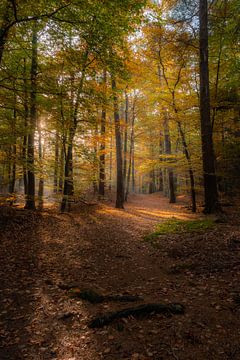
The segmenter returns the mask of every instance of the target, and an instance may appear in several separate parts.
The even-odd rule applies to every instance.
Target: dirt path
[[[208,233],[181,237],[173,236],[165,238],[158,249],[143,241],[143,235],[151,232],[156,223],[173,216],[182,219],[189,219],[194,217],[179,205],[169,205],[167,200],[158,194],[134,196],[123,210],[118,210],[109,205],[86,208],[76,208],[69,214],[60,214],[50,211],[38,216],[29,212],[28,221],[19,219],[7,225],[1,235],[1,298],[3,305],[1,311],[1,328],[2,342],[0,350],[0,360],[26,359],[31,360],[68,360],[173,359],[240,359],[239,344],[239,310],[234,308],[233,297],[240,289],[239,282],[239,252],[231,252],[225,243],[224,236],[238,227],[234,224],[223,224]],[[133,305],[109,302],[94,305],[82,300],[72,299],[67,291],[61,290],[58,285],[76,283],[80,289],[89,288],[104,294],[129,294],[142,296],[145,302],[180,302],[186,305],[186,315],[180,316],[166,317],[162,315],[155,315],[141,319],[130,319],[114,323],[106,328],[97,330],[88,329],[88,320],[99,313],[112,311]],[[219,243],[219,234],[223,236]]]

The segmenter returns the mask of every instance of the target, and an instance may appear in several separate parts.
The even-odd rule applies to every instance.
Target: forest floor
[[[19,210],[11,210],[1,225],[0,242],[0,298],[1,302],[0,317],[0,360],[54,360],[119,360],[123,359],[140,360],[160,359],[191,360],[235,360],[240,359],[240,244],[239,208],[229,206],[223,222],[216,222],[214,228],[202,232],[164,235],[158,238],[158,247],[144,240],[144,236],[152,232],[156,224],[168,218],[189,219],[204,217],[200,213],[194,216],[180,203],[172,205],[159,194],[133,196],[123,211],[115,209],[113,204],[99,204],[95,206],[74,205],[71,213],[61,214],[50,208],[42,213]],[[131,317],[117,320],[101,329],[88,328],[89,321],[95,316],[138,305],[144,303],[179,303],[185,305],[185,315],[152,314],[138,318]],[[80,289],[90,289],[104,295],[139,295],[144,299],[135,303],[108,301],[97,304],[92,304],[82,299],[72,297],[71,292],[62,288],[72,284]]]

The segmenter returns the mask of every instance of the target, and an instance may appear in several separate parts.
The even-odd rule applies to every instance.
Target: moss
[[[213,220],[208,218],[208,219],[186,220],[179,220],[175,218],[172,218],[168,220],[161,223],[156,226],[156,230],[152,233],[145,236],[145,240],[148,241],[152,241],[154,240],[162,235],[171,234],[179,234],[191,232],[195,232],[204,231],[213,228],[214,224]]]

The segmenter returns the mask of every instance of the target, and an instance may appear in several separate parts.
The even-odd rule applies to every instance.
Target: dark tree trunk
[[[158,180],[158,191],[162,192],[163,190],[163,173],[162,169],[159,169]]]
[[[155,168],[151,169],[150,174],[149,193],[150,194],[151,194],[155,192],[155,169],[153,169]],[[154,148],[152,143],[150,144],[151,154],[151,159],[153,162],[154,158]],[[152,135],[152,131],[150,131],[150,138],[152,138],[153,134]]]
[[[132,174],[132,193],[136,192],[135,191],[135,146],[134,139],[134,135],[133,133],[133,138],[132,153],[132,162],[131,166]]]
[[[75,134],[77,127],[77,116],[81,90],[82,92],[83,76],[78,89],[77,99],[74,105],[74,77],[72,74],[71,79],[71,100],[70,119],[71,123],[69,128],[68,135],[64,141],[64,152],[65,156],[64,157],[65,161],[64,168],[63,194],[61,205],[61,212],[70,211],[71,203],[71,199],[74,193],[73,178],[73,143]],[[61,108],[62,116],[64,119],[63,110],[63,103],[62,105],[63,98],[61,93]]]
[[[59,189],[59,155],[59,133],[60,132],[56,131],[55,140],[55,151],[54,168],[54,178],[53,191],[54,193],[58,193]]]
[[[43,202],[44,186],[43,167],[43,153],[42,140],[42,136],[41,131],[40,124],[38,124],[38,143],[39,161],[40,169],[39,173],[40,173],[39,179],[38,196],[38,206],[39,210],[42,210],[43,208]]]
[[[92,183],[93,185],[93,191],[94,195],[99,194],[98,184],[99,184],[98,176],[99,174],[99,166],[98,155],[97,155],[99,151],[98,150],[98,143],[96,142],[94,142],[93,152],[94,160],[93,167],[94,165],[93,171],[94,169],[94,174]],[[99,135],[98,124],[97,122],[95,125],[95,131],[93,137],[98,138]]]
[[[155,173],[154,168],[152,171],[151,169],[150,175],[150,179],[149,190],[149,194],[151,194],[155,192]]]
[[[27,137],[28,127],[29,115],[28,98],[27,75],[26,60],[24,57],[24,68],[23,72],[24,90],[24,133],[22,149],[23,172],[24,188],[24,192],[26,198],[27,195],[28,182],[27,175]]]
[[[106,138],[105,140],[106,133],[105,135],[106,129],[106,106],[104,103],[103,105],[101,117],[101,126],[100,130],[101,134],[100,156],[99,159],[100,163],[99,170],[99,189],[98,187],[99,195],[100,197],[104,197],[105,193],[105,158]],[[103,78],[105,88],[106,88],[107,76],[106,71],[104,71]]]
[[[128,145],[127,147],[128,137],[128,114],[129,102],[128,98],[127,89],[125,91],[125,120],[124,137],[124,154],[123,171],[123,175],[124,187],[126,191],[126,185],[127,167],[127,151]]]
[[[112,125],[112,120],[110,119],[111,134],[110,135],[110,148],[109,165],[109,190],[111,193],[112,187],[112,163],[113,161],[112,162],[113,155],[112,157],[113,151],[113,142]]]
[[[67,150],[65,158],[64,177],[63,197],[61,205],[61,210],[62,212],[66,211],[67,206],[69,211],[70,209],[69,197],[73,196],[74,189],[73,188],[73,138],[69,143],[67,147]]]
[[[169,194],[169,202],[171,203],[175,203],[176,201],[175,191],[174,182],[174,178],[173,171],[170,166],[168,169],[168,176]],[[168,120],[167,115],[165,115],[164,126],[164,136],[165,148],[165,152],[167,155],[171,155],[171,142],[170,137]]]
[[[163,171],[160,167],[159,169],[158,176],[158,191],[163,191]],[[159,157],[161,161],[161,156],[163,153],[163,146],[162,131],[160,131],[159,138]]]
[[[131,153],[131,158],[132,158],[131,162],[132,180],[132,193],[136,192],[135,191],[135,127],[134,129],[135,121],[135,107],[136,99],[134,99],[134,101],[132,109],[132,126],[131,143],[132,150]]]
[[[208,4],[207,0],[200,0],[199,12],[200,30],[199,37],[200,35],[200,107],[201,129],[202,150],[203,166],[204,188],[205,206],[204,213],[213,213],[221,209],[220,208],[218,200],[217,183],[215,171],[215,159],[212,135],[212,127],[210,113],[210,105],[209,82],[208,52]]]
[[[59,185],[58,189],[59,193],[62,193],[63,191],[63,187],[64,171],[65,155],[64,150],[65,146],[61,141],[60,161],[59,178]]]
[[[31,79],[30,102],[30,109],[29,128],[27,152],[27,163],[28,167],[27,172],[27,177],[28,181],[26,201],[25,208],[30,209],[35,209],[35,184],[34,161],[34,138],[36,125],[37,115],[36,97],[37,83],[37,41],[38,43],[37,34],[37,24],[35,20],[33,27],[32,38],[32,54],[31,75]]]
[[[17,153],[16,144],[13,144],[11,151],[10,174],[9,192],[11,194],[15,192],[16,173],[16,155]]]
[[[135,113],[133,110],[132,119],[131,129],[130,142],[130,147],[129,158],[128,171],[126,181],[125,199],[125,201],[127,201],[129,193],[130,182],[131,172],[133,167],[133,163],[134,159],[133,160],[134,140],[134,129],[135,117]]]
[[[181,124],[178,120],[178,127],[182,142],[184,153],[188,163],[188,169],[190,181],[191,198],[192,206],[192,212],[196,212],[196,200],[195,185],[194,174],[192,166],[191,158],[189,153],[187,144],[185,139],[185,135],[182,128]]]
[[[11,148],[11,154],[10,161],[11,171],[9,187],[9,192],[10,194],[14,193],[15,189],[16,173],[16,157],[17,153],[16,138],[16,123],[17,119],[16,104],[17,106],[16,99],[16,94],[14,94],[14,105],[13,114],[12,129],[12,133],[14,142]]]
[[[105,105],[103,109],[102,108],[101,125],[101,137],[100,154],[99,161],[100,159],[99,174],[99,195],[103,197],[104,197],[105,193],[105,140],[106,120],[106,110]]]
[[[128,167],[128,171],[126,181],[125,199],[126,203],[127,202],[129,193],[130,179],[131,174],[132,162],[132,153],[130,148],[130,155]]]
[[[120,123],[119,112],[118,99],[116,90],[116,82],[114,78],[112,80],[112,85],[114,104],[114,114],[115,132],[116,148],[117,170],[117,183],[116,204],[116,208],[123,208],[124,200],[124,195],[123,176],[122,155],[122,143],[121,134]]]

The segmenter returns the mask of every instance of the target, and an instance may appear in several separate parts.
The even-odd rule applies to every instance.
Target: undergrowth
[[[152,241],[156,239],[162,235],[171,234],[178,234],[203,231],[213,228],[215,222],[211,219],[207,219],[187,220],[181,220],[174,218],[172,218],[168,220],[158,224],[155,231],[154,232],[147,235],[143,238],[147,241]]]

